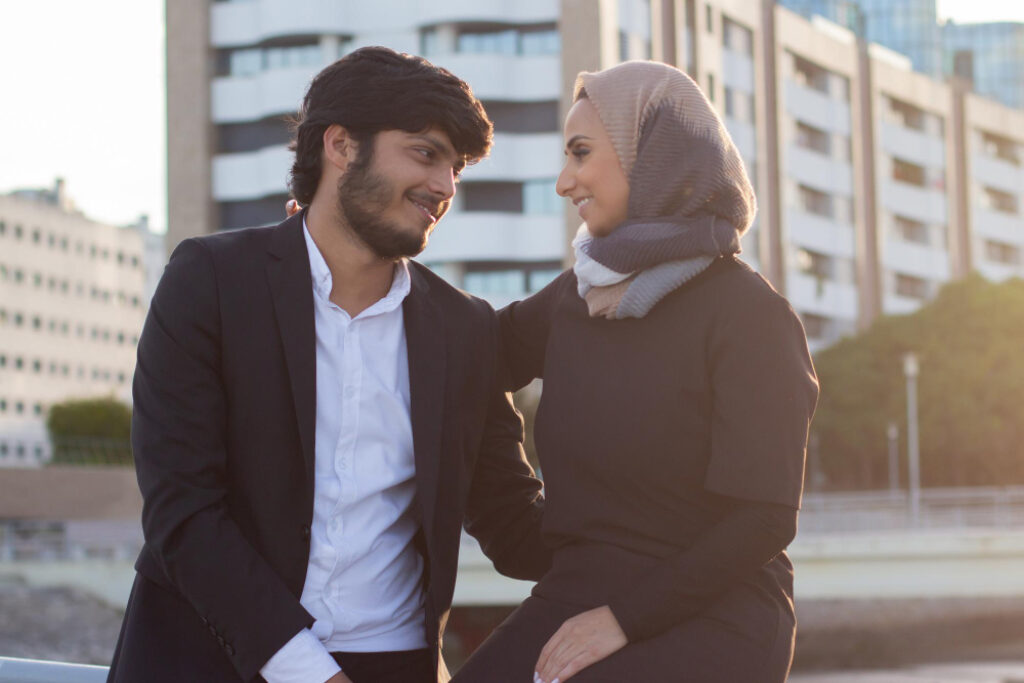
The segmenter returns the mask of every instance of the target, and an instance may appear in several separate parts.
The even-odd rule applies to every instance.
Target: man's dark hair
[[[385,47],[365,47],[354,51],[325,68],[313,79],[293,124],[295,137],[289,148],[296,152],[290,180],[292,194],[301,204],[309,205],[321,178],[322,139],[325,129],[334,124],[344,126],[359,146],[360,157],[368,153],[375,133],[385,130],[419,132],[436,126],[448,135],[457,153],[469,164],[486,156],[491,146],[493,128],[480,102],[474,96],[468,84],[447,71],[419,57],[397,52]]]

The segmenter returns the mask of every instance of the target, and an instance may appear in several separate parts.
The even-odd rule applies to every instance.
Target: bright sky
[[[23,187],[49,187],[57,176],[64,177],[73,200],[92,218],[116,224],[132,223],[141,213],[149,213],[152,226],[161,231],[166,227],[165,166],[164,46],[163,0],[23,0],[0,2],[0,161],[0,192]],[[1001,20],[1024,21],[1024,0],[937,0],[940,19],[951,18],[961,23]]]

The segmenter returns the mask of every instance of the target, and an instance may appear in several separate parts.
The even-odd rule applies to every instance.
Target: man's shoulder
[[[220,231],[213,233],[192,237],[184,241],[192,243],[202,247],[213,256],[218,257],[267,250],[274,232],[281,226],[263,226]]]
[[[414,280],[418,277],[428,290],[427,294],[434,302],[447,310],[452,310],[458,314],[486,318],[494,316],[494,311],[491,305],[485,300],[470,294],[450,284],[423,264],[410,260],[409,267]]]

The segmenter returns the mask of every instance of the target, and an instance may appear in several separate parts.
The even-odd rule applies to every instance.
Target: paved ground
[[[926,666],[895,670],[806,674],[795,674],[790,677],[790,683],[1024,683],[1024,661],[1018,662],[976,663]]]
[[[21,584],[0,582],[0,656],[50,660],[79,663],[109,665],[122,620],[121,612],[106,606],[88,595],[70,589],[30,589]]]

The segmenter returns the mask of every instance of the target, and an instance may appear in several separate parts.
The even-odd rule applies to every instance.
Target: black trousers
[[[335,652],[331,654],[338,663],[345,675],[355,683],[437,683],[437,675],[433,668],[430,649],[419,650],[386,652],[350,653]]]

